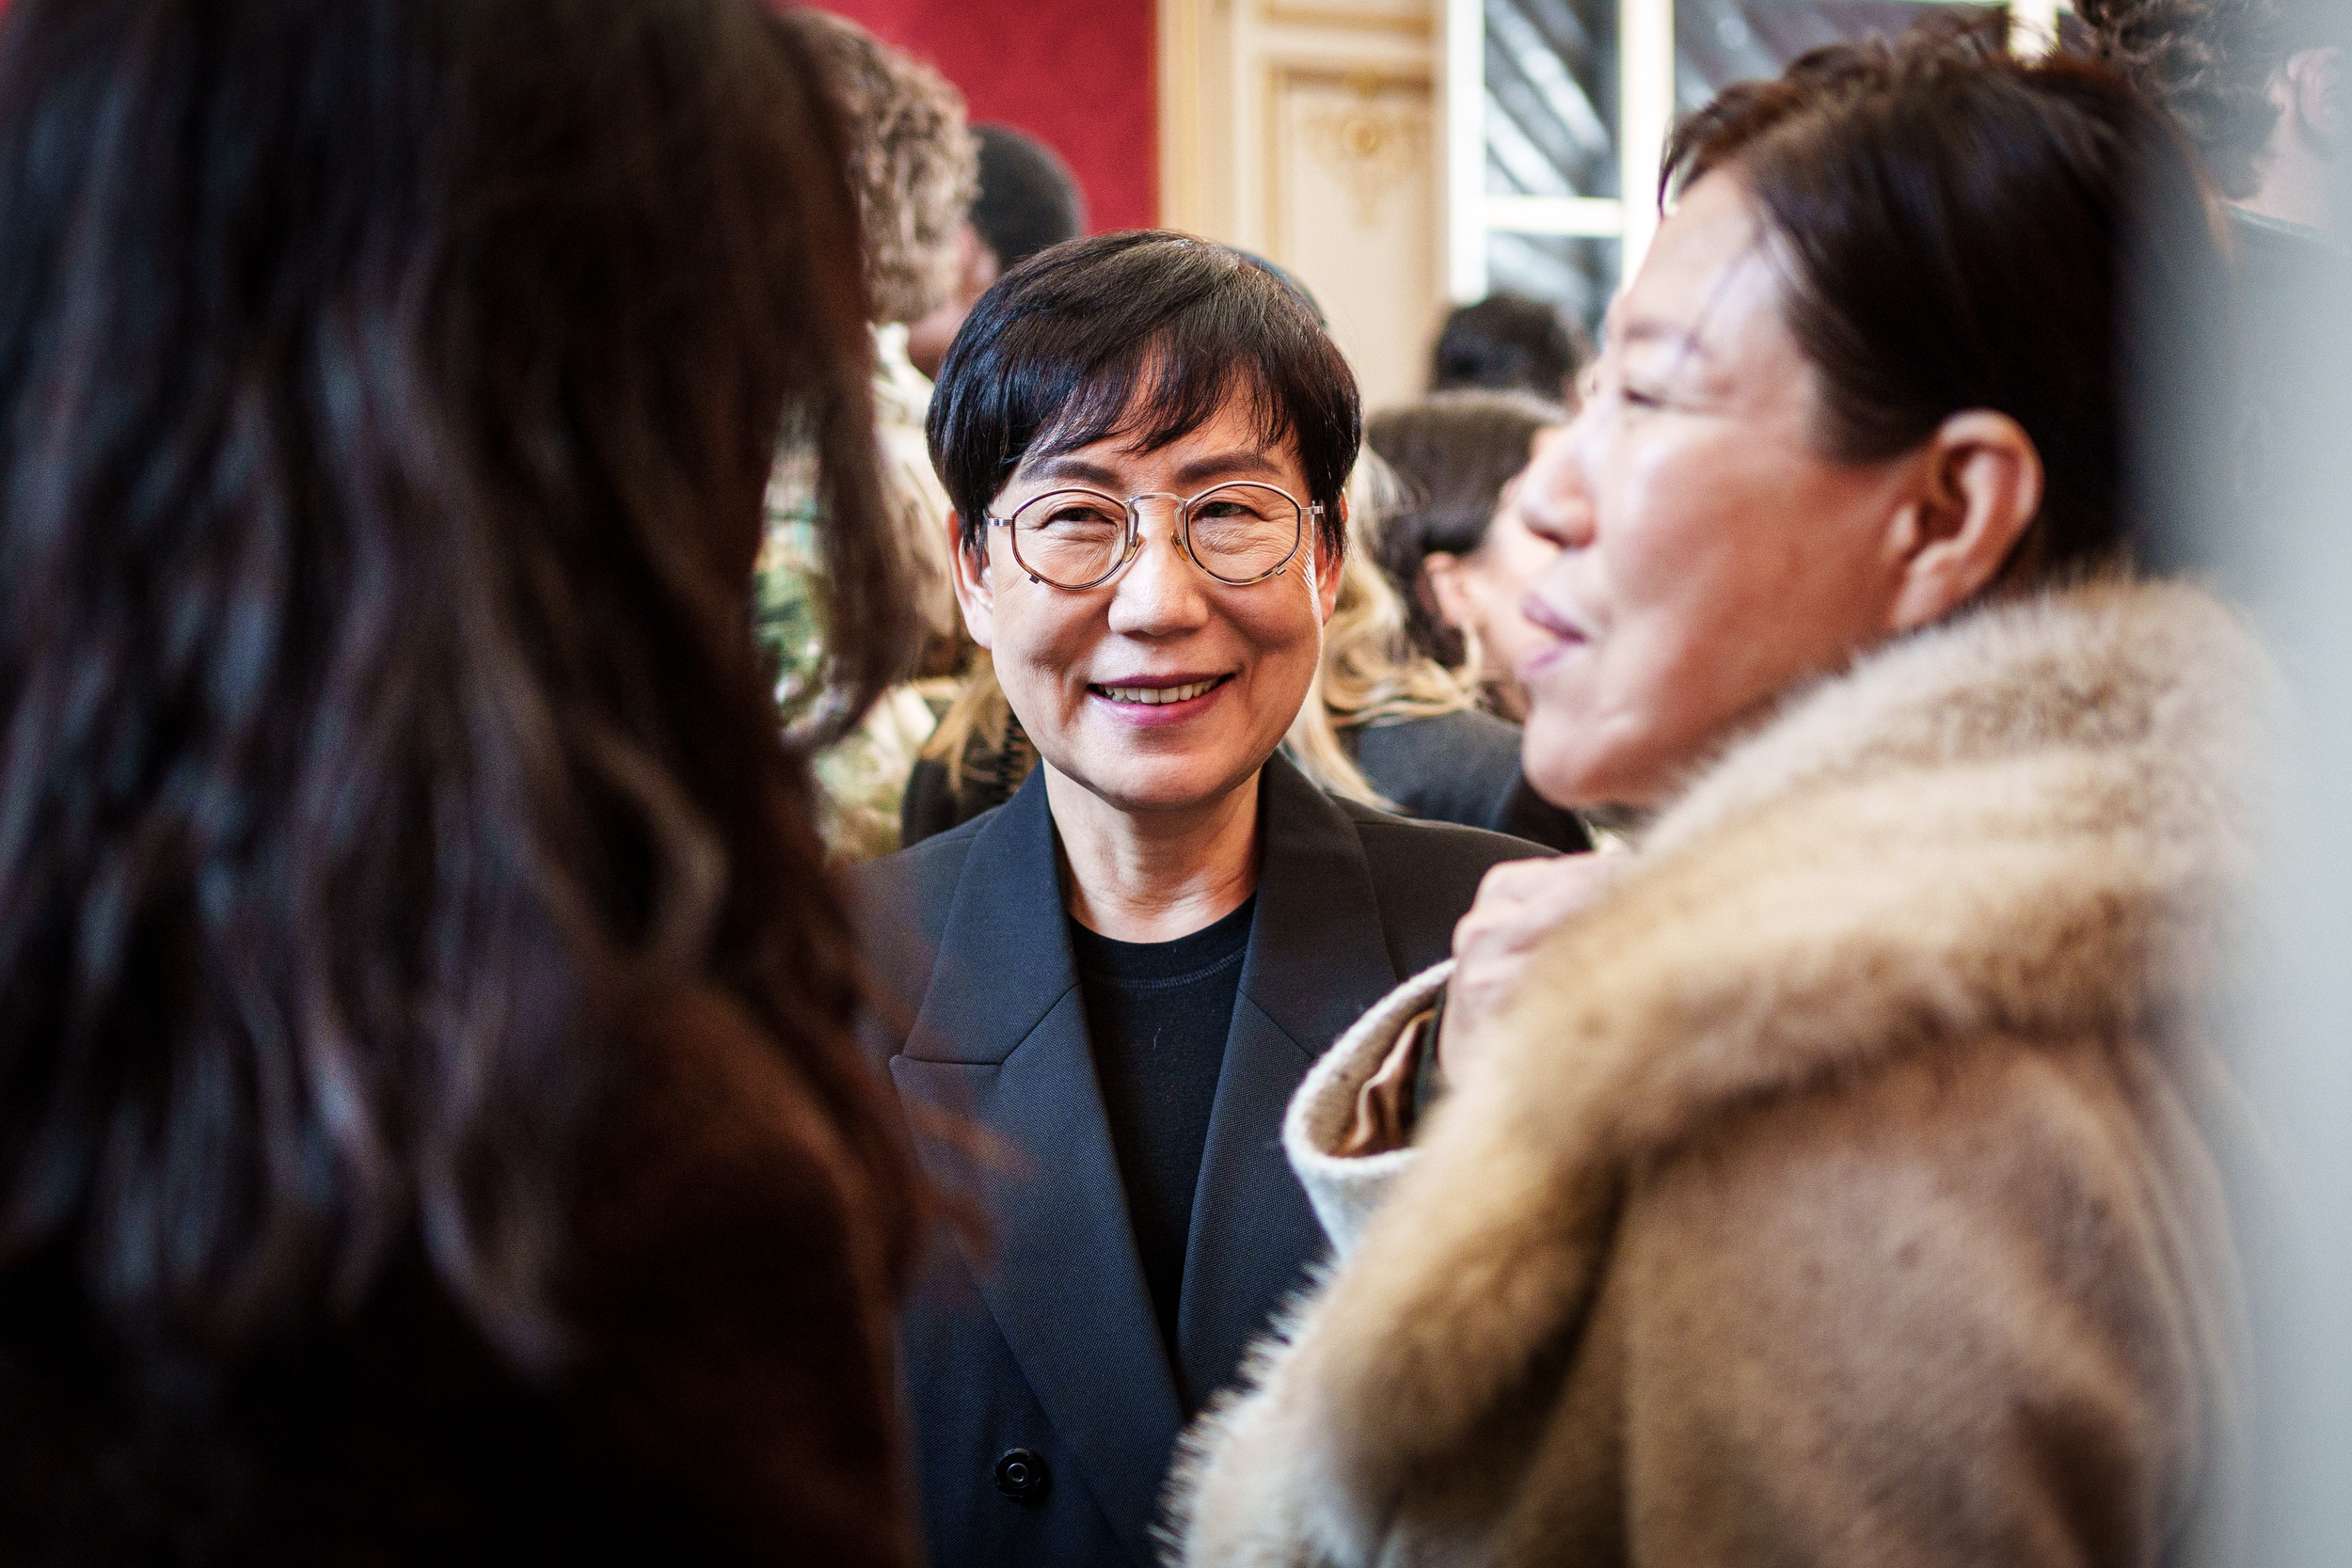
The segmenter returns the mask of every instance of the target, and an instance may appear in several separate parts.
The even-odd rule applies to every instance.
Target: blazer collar
[[[1076,984],[1060,884],[1058,847],[1041,766],[977,833],[954,890],[929,986],[903,1053],[921,1060],[1000,1066]]]
[[[1241,982],[1242,992],[1312,1059],[1401,980],[1380,915],[1369,864],[1353,820],[1279,752],[1265,764],[1260,782],[1262,860],[1251,941]]]
[[[1257,908],[1240,989],[1303,1051],[1316,1055],[1403,978],[1390,949],[1361,842],[1349,816],[1279,752],[1265,763],[1259,781],[1262,843]],[[904,1053],[924,1060],[1002,1064],[1077,980],[1066,935],[1058,846],[1041,767],[977,833],[958,882],[920,1015]]]

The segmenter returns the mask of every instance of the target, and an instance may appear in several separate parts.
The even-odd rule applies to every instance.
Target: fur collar
[[[1994,1032],[2026,1039],[2104,1031],[2160,1039],[2206,988],[2223,898],[2246,864],[2244,781],[2269,685],[2261,657],[2228,610],[2185,586],[2103,581],[1979,610],[1885,648],[1803,692],[1720,759],[1644,834],[1640,866],[1609,899],[1556,934],[1484,1073],[1443,1106],[1356,1255],[1258,1365],[1267,1386],[1221,1417],[1229,1449],[1201,1476],[1197,1523],[1213,1513],[1256,1542],[1313,1542],[1336,1562],[1368,1561],[1413,1473],[1488,1428],[1590,1302],[1627,1177],[1745,1103],[1809,1089],[1907,1053],[1932,1052]],[[1246,1540],[1208,1560],[1258,1561]]]

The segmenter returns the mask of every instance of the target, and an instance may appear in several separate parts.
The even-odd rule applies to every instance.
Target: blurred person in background
[[[927,376],[935,377],[957,330],[981,294],[1006,272],[1037,252],[1087,232],[1088,220],[1084,196],[1068,166],[1049,145],[1009,126],[984,123],[972,127],[978,153],[977,192],[958,232],[955,279],[947,297],[911,327],[907,347],[912,362]]]
[[[1528,774],[1557,801],[1628,803],[1653,815],[1631,853],[1497,868],[1456,938],[1457,961],[1401,989],[1327,1053],[1292,1102],[1284,1140],[1342,1260],[1257,1363],[1255,1386],[1202,1421],[1172,1502],[1187,1564],[1785,1562],[2146,1565],[2229,1560],[2243,1343],[2217,1165],[2193,1113],[2215,1065],[2201,1037],[2248,848],[2268,673],[2233,615],[2197,588],[2132,576],[2131,390],[2174,346],[2148,341],[2222,285],[2222,254],[2187,148],[2137,92],[2093,63],[2006,57],[1997,30],[1929,26],[1901,41],[1814,51],[1776,80],[1735,86],[1677,130],[1667,156],[1675,199],[1613,316],[1585,408],[1538,452],[1522,489],[1531,524],[1564,548],[1529,600],[1552,646],[1526,661]]]
[[[1355,382],[1345,361],[1296,291],[1238,252],[1181,234],[1130,232],[1074,241],[1034,257],[984,295],[948,353],[931,419],[932,451],[956,506],[958,590],[966,617],[1041,762],[1007,805],[858,871],[875,970],[893,989],[869,1038],[918,1127],[946,1114],[979,1124],[1004,1158],[935,1139],[923,1148],[938,1184],[983,1210],[994,1240],[985,1250],[942,1237],[904,1326],[905,1368],[927,1539],[941,1568],[1041,1568],[1152,1560],[1154,1504],[1182,1423],[1237,1376],[1243,1350],[1322,1251],[1321,1230],[1280,1156],[1277,1129],[1286,1099],[1337,1033],[1406,974],[1440,957],[1485,872],[1538,846],[1465,828],[1409,821],[1326,796],[1277,752],[1312,685],[1346,547],[1344,485],[1360,440]]]
[[[984,649],[951,699],[914,765],[901,800],[900,847],[908,848],[1009,802],[1036,767],[1039,754],[1012,713]]]
[[[816,757],[825,839],[837,859],[863,860],[897,848],[900,801],[909,770],[937,721],[932,701],[945,705],[971,653],[957,615],[945,541],[949,503],[930,465],[923,431],[932,388],[908,359],[909,326],[951,296],[955,286],[960,227],[976,187],[977,161],[961,94],[932,69],[831,13],[804,8],[786,17],[823,69],[844,127],[850,182],[857,198],[872,320],[873,405],[888,517],[903,556],[925,641],[902,683],[871,706],[855,733]],[[811,545],[821,524],[819,494],[806,450],[787,439],[770,483],[767,532],[758,572],[761,633],[779,663],[779,695],[789,714],[829,710],[825,662],[833,632],[822,621]]]
[[[2231,483],[2243,529],[2275,527],[2288,483],[2282,467],[2295,451],[2333,436],[2310,427],[2315,404],[2308,388],[2348,373],[2314,325],[2310,301],[2352,293],[2352,214],[2343,210],[2341,192],[2352,166],[2352,5],[2345,0],[2085,0],[2080,9],[2102,56],[2120,67],[2171,113],[2202,155],[2215,182],[2228,198],[2237,274],[2237,369]],[[2229,567],[2225,531],[2178,542],[2189,562]]]
[[[1486,828],[1567,853],[1590,849],[1593,840],[1580,817],[1543,800],[1529,784],[1520,767],[1518,728],[1477,708],[1470,686],[1413,644],[1407,632],[1406,610],[1374,558],[1389,518],[1407,503],[1402,480],[1368,447],[1350,480],[1349,545],[1316,678],[1285,741],[1285,751],[1310,779],[1333,795],[1419,818]]]
[[[2231,204],[2239,242],[2255,261],[2269,247],[2321,243],[2344,249],[2352,217],[2335,209],[2352,121],[2352,10],[2338,0],[2081,0],[2076,8],[2092,32],[2099,55],[2130,76],[2179,120]]]
[[[1513,670],[1541,641],[1519,609],[1524,593],[1558,556],[1558,546],[1532,533],[1512,500],[1512,485],[1527,466],[1538,436],[1565,424],[1568,415],[1560,405],[1523,392],[1468,391],[1438,394],[1374,415],[1367,424],[1366,444],[1394,467],[1408,491],[1406,502],[1383,520],[1373,548],[1381,568],[1405,604],[1415,646],[1465,676],[1489,710],[1515,724],[1524,720],[1528,704]]]
[[[913,1153],[852,1040],[856,966],[840,899],[822,868],[807,764],[785,747],[749,625],[763,488],[780,427],[805,440],[825,501],[822,581],[851,707],[891,678],[913,630],[874,470],[855,224],[813,62],[752,0],[427,0],[325,6],[284,0],[16,0],[0,27],[0,1532],[22,1563],[381,1563],[913,1561],[889,1329],[921,1222]]]
[[[1556,404],[1574,400],[1578,373],[1591,356],[1591,345],[1581,329],[1568,323],[1554,306],[1521,294],[1501,292],[1451,309],[1433,348],[1428,390],[1435,392],[1470,388],[1523,391]]]

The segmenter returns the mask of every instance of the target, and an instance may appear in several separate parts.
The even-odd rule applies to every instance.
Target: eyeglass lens
[[[1286,563],[1298,547],[1303,521],[1298,504],[1283,492],[1265,485],[1237,483],[1216,488],[1192,499],[1185,521],[1191,556],[1209,575],[1234,586],[1261,580]],[[1090,587],[1105,579],[1120,565],[1125,544],[1126,505],[1093,491],[1052,491],[1022,505],[1010,518],[1014,558],[1025,571],[1057,587]]]

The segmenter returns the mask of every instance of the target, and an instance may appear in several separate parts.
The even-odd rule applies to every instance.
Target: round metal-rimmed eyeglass
[[[1322,502],[1304,506],[1279,486],[1251,482],[1219,484],[1188,499],[1165,492],[1146,493],[1120,499],[1085,486],[1057,489],[1025,500],[1008,516],[986,515],[987,523],[1008,530],[1015,562],[1032,580],[1071,592],[1100,587],[1120,574],[1140,552],[1145,502],[1162,500],[1175,503],[1177,543],[1186,557],[1207,576],[1229,586],[1248,586],[1283,573],[1304,542],[1306,518],[1322,516]]]

